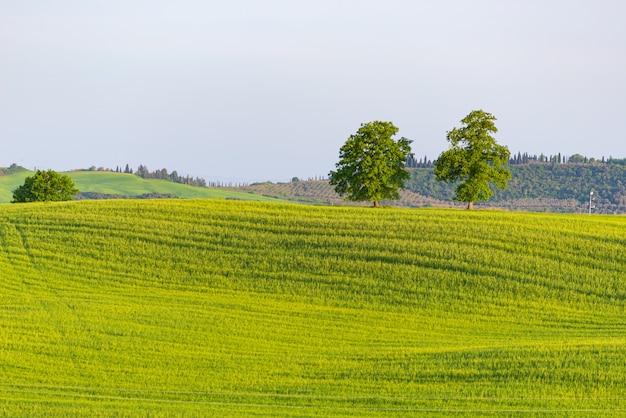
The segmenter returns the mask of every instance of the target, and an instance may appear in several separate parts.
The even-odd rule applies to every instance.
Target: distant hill
[[[370,205],[369,203],[347,202],[337,194],[327,180],[311,180],[303,181],[299,180],[286,183],[273,183],[269,182],[257,183],[246,186],[237,187],[236,190],[241,190],[279,199],[288,200],[304,203],[341,206],[363,206]],[[440,200],[432,197],[422,195],[409,190],[403,190],[400,192],[401,198],[398,200],[380,202],[385,206],[414,207],[447,207],[462,206],[457,202]]]
[[[487,203],[480,204],[484,207],[495,207],[513,210],[571,213],[588,212],[590,192],[594,192],[594,212],[607,214],[626,213],[626,169],[625,165],[598,162],[561,164],[550,162],[533,162],[526,164],[512,164],[508,166],[512,176],[505,191],[496,190],[493,198]],[[406,187],[412,192],[447,202],[453,198],[455,186],[436,181],[432,167],[410,169],[412,176]]]
[[[566,213],[588,213],[590,192],[594,191],[593,212],[607,214],[626,214],[626,165],[598,161],[574,163],[541,162],[533,161],[528,163],[508,165],[513,176],[506,191],[495,191],[495,196],[486,203],[476,203],[477,208],[497,208],[515,211]],[[68,172],[80,191],[75,199],[108,199],[173,197],[178,198],[206,198],[275,201],[291,201],[310,204],[329,205],[368,205],[368,203],[357,203],[347,202],[337,194],[327,180],[299,180],[283,183],[266,182],[237,187],[195,187],[160,179],[145,179],[133,174],[105,171],[84,170]],[[455,186],[436,181],[432,166],[409,168],[411,178],[406,185],[406,190],[401,191],[401,199],[394,201],[383,201],[383,205],[406,207],[465,207],[453,199]],[[19,186],[32,171],[13,165],[8,168],[0,168],[0,203],[8,203],[12,198],[12,191]]]
[[[17,164],[13,164],[9,167],[0,167],[0,176],[4,176],[23,172],[27,172],[28,170],[23,167],[17,165]]]
[[[569,213],[584,213],[588,211],[590,192],[594,192],[594,213],[621,214],[626,213],[626,169],[624,165],[598,162],[561,164],[549,162],[532,162],[527,164],[513,164],[508,166],[513,176],[506,191],[495,191],[495,196],[486,203],[478,203],[476,207],[504,209],[518,211]],[[464,206],[453,200],[455,186],[437,181],[432,167],[410,168],[411,176],[399,200],[382,202],[386,205],[410,207],[437,207]],[[339,205],[347,204],[324,179],[313,181],[295,181],[287,183],[259,183],[237,189],[273,197],[309,203]]]
[[[216,188],[194,187],[165,180],[143,179],[136,175],[104,171],[74,171],[65,173],[72,178],[80,192],[75,198],[80,200],[89,199],[103,199],[148,198],[161,197],[190,199],[195,198],[228,199],[264,201],[276,201],[277,199],[243,191],[223,188]],[[0,203],[9,203],[12,199],[13,190],[23,183],[26,177],[34,173],[21,167],[13,169],[9,168],[0,169]]]

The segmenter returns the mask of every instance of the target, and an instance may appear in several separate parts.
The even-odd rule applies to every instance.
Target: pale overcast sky
[[[412,139],[415,156],[435,159],[447,146],[445,134],[473,109],[483,109],[497,117],[497,141],[517,153],[626,157],[626,23],[626,0],[311,0],[0,0],[0,167],[16,163],[29,168],[51,168],[59,171],[92,166],[165,168],[211,180],[242,182],[278,181],[327,175],[337,162],[340,145],[365,122],[376,120],[392,121],[400,130],[398,135]]]

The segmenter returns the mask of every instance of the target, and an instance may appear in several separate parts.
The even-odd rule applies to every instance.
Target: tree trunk
[[[471,201],[469,202],[468,203],[467,210],[472,210],[473,208],[473,202]]]
[[[374,201],[373,204],[373,206],[377,208],[379,207],[379,203],[378,201]]]

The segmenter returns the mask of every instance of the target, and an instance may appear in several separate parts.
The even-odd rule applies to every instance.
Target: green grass
[[[11,201],[13,196],[13,191],[18,187],[23,184],[26,177],[33,175],[33,172],[27,171],[23,171],[18,173],[5,175],[0,175],[0,203],[7,203]]]
[[[90,171],[77,171],[73,172],[63,173],[71,177],[80,192],[94,192],[113,195],[138,196],[149,194],[155,194],[170,195],[185,199],[197,199],[201,198],[220,199],[232,199],[262,201],[278,201],[279,199],[223,188],[209,188],[193,187],[181,184],[160,180],[147,180],[134,175],[121,173]],[[0,176],[0,203],[9,203],[12,199],[13,191],[24,182],[25,178],[34,174],[30,171],[24,171],[19,173],[4,176]]]
[[[380,416],[582,416],[626,414],[626,217],[527,214],[479,211],[342,208],[211,200],[146,200],[0,205],[0,414],[23,415]]]

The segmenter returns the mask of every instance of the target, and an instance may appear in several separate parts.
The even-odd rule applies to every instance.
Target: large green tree
[[[43,171],[38,169],[34,176],[27,177],[23,185],[14,190],[12,203],[20,203],[42,201],[63,201],[72,200],[72,195],[78,193],[78,190],[70,177],[66,175],[62,175],[52,170]]]
[[[412,155],[410,145],[412,141],[403,137],[396,141],[392,138],[399,130],[390,122],[375,121],[362,124],[356,134],[350,136],[340,150],[339,162],[335,165],[337,170],[330,172],[330,184],[335,186],[335,191],[340,195],[351,201],[371,201],[375,207],[379,207],[379,201],[385,199],[399,199],[399,189],[404,187],[404,181],[411,177],[404,167],[407,160]]]
[[[494,193],[489,184],[493,183],[498,188],[503,190],[507,188],[507,183],[511,178],[511,173],[504,166],[508,164],[510,153],[508,147],[497,144],[493,136],[498,131],[494,123],[496,118],[489,113],[479,110],[474,110],[461,121],[463,125],[461,128],[453,128],[447,135],[447,140],[450,144],[450,148],[442,153],[436,161],[434,171],[438,180],[450,183],[461,182],[456,189],[455,200],[468,203],[467,209],[473,209],[473,202],[488,200]]]

